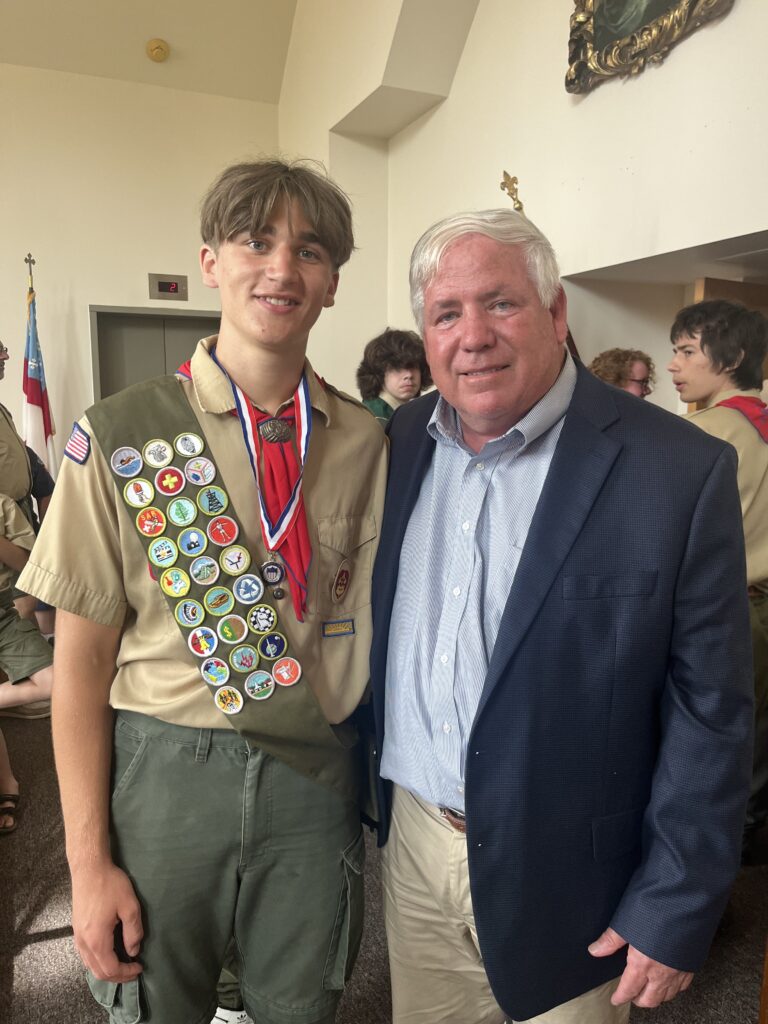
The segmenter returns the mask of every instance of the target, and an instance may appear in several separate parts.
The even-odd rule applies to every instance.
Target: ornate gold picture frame
[[[729,12],[735,0],[574,0],[575,8],[570,21],[569,66],[565,81],[566,91],[573,93],[585,93],[610,77],[637,75],[650,63],[660,63],[672,47],[684,37],[702,25]]]

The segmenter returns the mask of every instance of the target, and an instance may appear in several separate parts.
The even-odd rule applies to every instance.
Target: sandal
[[[15,817],[18,810],[19,794],[0,794],[0,817],[8,817],[12,819],[12,824],[4,827],[0,827],[0,835],[9,834],[16,830],[17,824]],[[11,806],[2,806],[7,803]]]

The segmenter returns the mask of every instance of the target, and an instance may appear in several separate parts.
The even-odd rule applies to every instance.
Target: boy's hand
[[[144,970],[140,963],[121,961],[116,950],[116,929],[122,929],[122,944],[128,957],[138,956],[143,935],[140,906],[128,876],[111,862],[98,869],[89,868],[73,874],[73,928],[76,947],[84,964],[97,979],[117,983],[124,983],[134,979]]]

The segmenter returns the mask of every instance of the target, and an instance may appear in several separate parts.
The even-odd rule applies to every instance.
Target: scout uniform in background
[[[17,577],[15,571],[0,561],[0,665],[10,681],[1,685],[9,685],[28,678],[35,673],[51,665],[53,660],[51,646],[32,622],[20,618],[13,605],[13,585]],[[0,494],[0,536],[26,551],[31,551],[35,540],[35,533],[14,499],[5,494]]]
[[[26,447],[17,432],[10,413],[4,406],[0,403],[0,471],[2,491],[19,504],[29,521],[33,523],[33,515],[31,498],[32,484],[32,475]]]
[[[359,404],[319,381],[308,362],[297,396],[251,438],[249,463],[237,390],[214,357],[215,337],[200,341],[185,378],[160,378],[137,385],[93,407],[74,429],[49,513],[22,581],[26,589],[57,607],[122,631],[110,703],[117,710],[111,812],[114,861],[125,869],[147,914],[140,958],[146,970],[136,981],[121,985],[90,979],[95,996],[120,1020],[202,1021],[205,1009],[195,992],[175,993],[177,1017],[164,999],[174,976],[200,978],[200,992],[212,992],[233,928],[243,960],[242,987],[250,1011],[265,1021],[318,1022],[330,1020],[360,943],[364,846],[360,826],[361,755],[350,716],[362,700],[368,677],[371,569],[377,543],[386,472],[386,442],[380,429]],[[284,560],[265,546],[256,476],[260,455],[268,444],[292,446],[303,465],[302,483],[310,554],[303,611],[296,604]],[[144,1004],[162,1007],[159,1016],[142,1017]]]
[[[742,511],[746,552],[755,683],[755,749],[751,792],[747,810],[745,841],[768,820],[768,419],[760,390],[724,390],[712,397],[708,407],[689,414],[687,418],[704,431],[733,445],[738,454],[737,479]]]

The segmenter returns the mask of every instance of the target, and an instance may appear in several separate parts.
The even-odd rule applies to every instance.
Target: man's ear
[[[568,332],[567,313],[567,301],[565,293],[561,286],[550,310],[558,342],[564,344],[566,340]]]
[[[218,288],[217,261],[217,256],[216,252],[211,246],[206,243],[201,248],[199,253],[202,281],[207,287],[214,288]]]
[[[337,290],[339,279],[339,273],[338,271],[332,276],[323,304],[323,308],[331,308],[335,303],[335,294]]]

